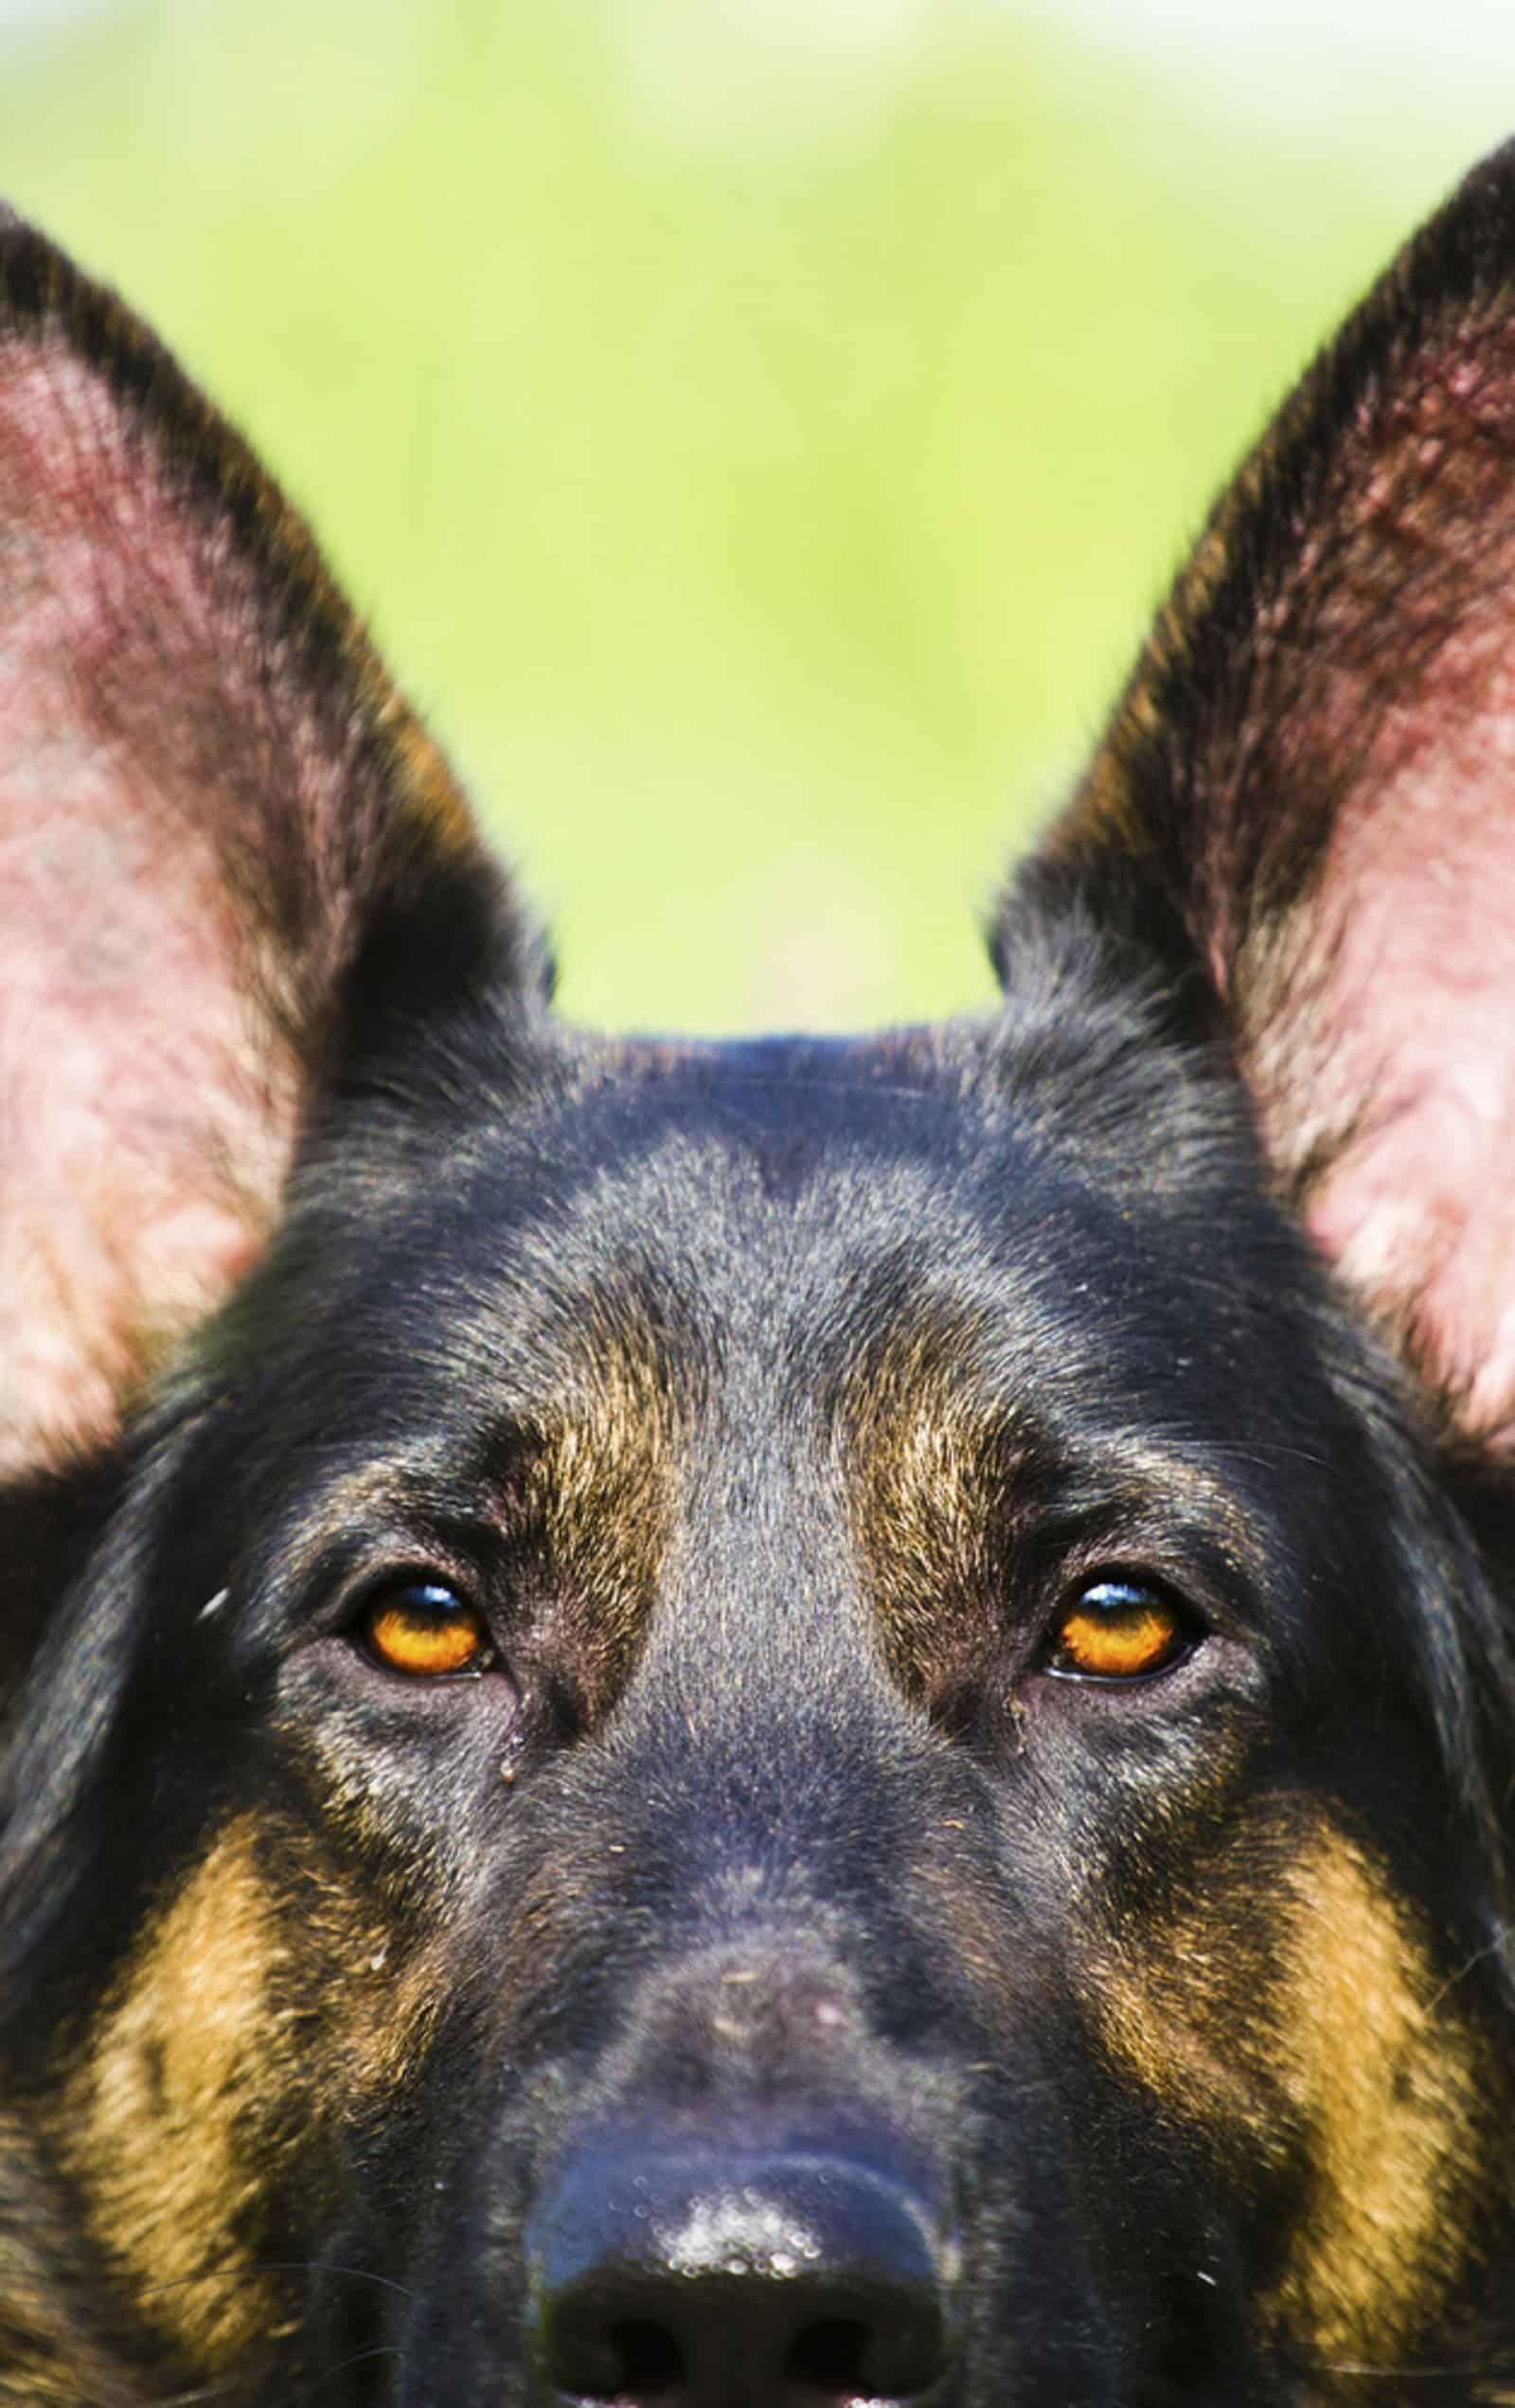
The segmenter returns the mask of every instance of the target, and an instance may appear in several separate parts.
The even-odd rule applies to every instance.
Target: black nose
[[[946,2373],[949,2345],[948,2254],[919,2191],[890,2168],[830,2151],[673,2149],[644,2134],[586,2150],[571,2160],[536,2213],[529,2235],[533,2360],[543,2402],[560,2408],[834,2408],[924,2403]]]

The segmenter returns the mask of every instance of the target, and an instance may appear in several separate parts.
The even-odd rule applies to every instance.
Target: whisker
[[[374,2360],[386,2357],[399,2360],[401,2352],[393,2345],[375,2345],[352,2353],[330,2366],[292,2397],[291,2408],[298,2408],[298,2403],[312,2399],[330,2381],[357,2365]]]
[[[408,2303],[414,2299],[415,2292],[404,2282],[371,2269],[315,2259],[260,2259],[245,2261],[208,2261],[191,2273],[145,2285],[136,2295],[144,2299],[190,2285],[207,2282],[233,2282],[240,2279],[249,2280],[263,2274],[324,2273],[356,2282],[365,2282],[388,2290]]]

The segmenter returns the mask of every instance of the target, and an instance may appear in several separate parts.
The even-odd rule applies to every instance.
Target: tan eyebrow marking
[[[893,1675],[911,1695],[929,1694],[959,1673],[986,1644],[999,1619],[1001,1563],[1024,1446],[1007,1415],[986,1404],[973,1378],[977,1332],[965,1318],[936,1314],[892,1331],[861,1361],[845,1383],[839,1432],[851,1525],[872,1594],[884,1655]]]
[[[1057,1440],[1025,1410],[995,1395],[985,1376],[985,1321],[928,1300],[913,1318],[897,1323],[863,1351],[842,1383],[836,1432],[851,1528],[874,1607],[885,1660],[894,1678],[913,1698],[937,1697],[981,1669],[1050,1566],[1048,1511],[1060,1490],[1062,1516],[1085,1483],[1073,1464],[1059,1472]],[[1166,1446],[1118,1427],[1100,1433],[1085,1497],[1088,1539],[1107,1560],[1130,1548],[1139,1558],[1152,1543],[1153,1515],[1203,1528],[1210,1546],[1239,1567],[1257,1560],[1260,1539],[1215,1465],[1176,1435]]]
[[[527,1479],[527,1516],[541,1530],[557,1606],[557,1629],[571,1659],[586,1713],[593,1720],[605,1711],[629,1679],[643,1643],[676,1518],[689,1414],[667,1364],[668,1348],[639,1316],[618,1316],[580,1351],[564,1401],[541,1419],[542,1441]]]

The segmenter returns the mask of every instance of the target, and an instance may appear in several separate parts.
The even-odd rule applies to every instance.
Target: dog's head
[[[0,2189],[0,2401],[389,2400],[409,2408],[886,2408],[1355,2399],[1364,2371],[1445,2400],[1492,2399],[1515,2360],[1514,2054],[1505,1878],[1512,1758],[1507,1436],[1515,1405],[1515,155],[1470,180],[1315,368],[1208,526],[1077,798],[996,919],[997,1016],[856,1043],[607,1043],[558,1024],[542,944],[288,508],[143,329],[23,228],[0,234],[1,1534],[10,1570]]]

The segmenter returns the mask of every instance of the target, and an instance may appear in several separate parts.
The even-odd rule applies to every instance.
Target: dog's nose
[[[950,2346],[950,2252],[919,2190],[890,2167],[849,2153],[669,2148],[645,2135],[583,2151],[567,2165],[530,2226],[532,2355],[544,2408],[843,2408],[843,2402],[887,2408],[928,2401],[946,2372]]]

